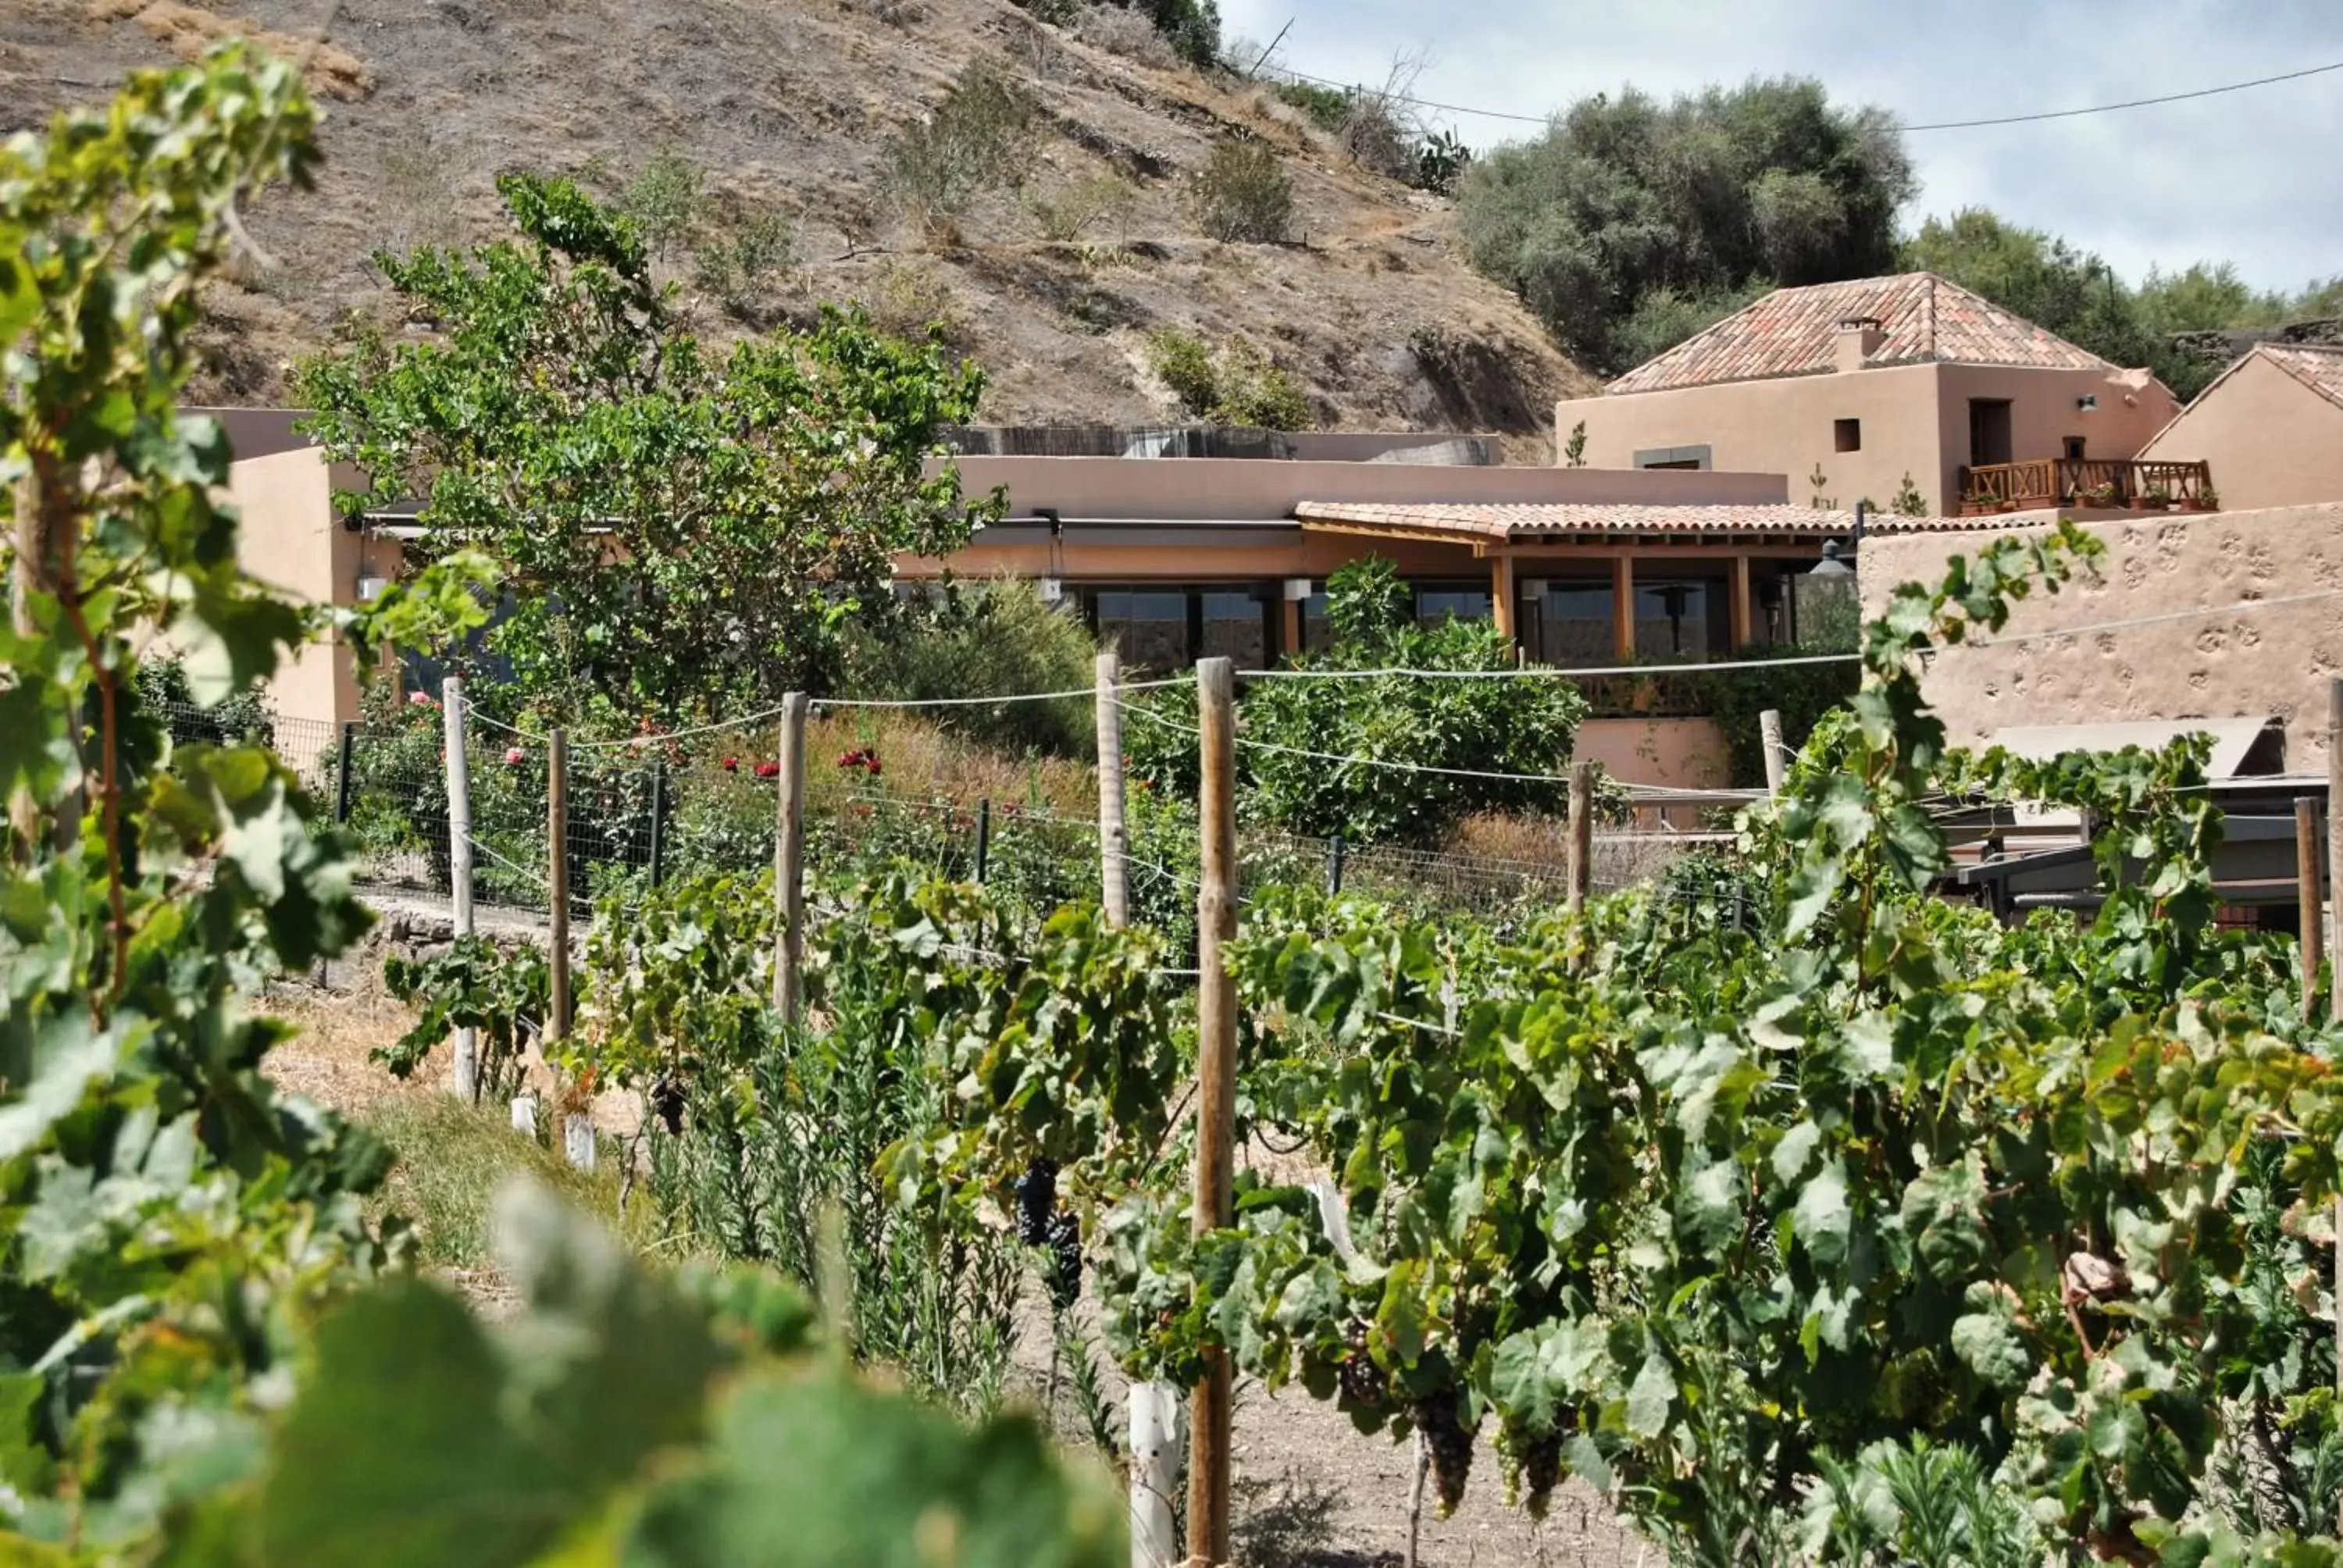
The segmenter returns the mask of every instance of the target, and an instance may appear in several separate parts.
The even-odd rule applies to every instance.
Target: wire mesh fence
[[[569,746],[565,841],[572,909],[580,915],[612,899],[622,908],[672,877],[769,874],[777,844],[778,768],[771,724],[707,731],[684,743],[664,737]],[[809,765],[805,831],[808,874],[830,881],[897,866],[986,884],[1011,902],[1037,913],[1099,894],[1099,825],[1079,800],[1053,798],[1003,773],[996,795],[891,786],[873,750],[851,749]],[[178,741],[255,739],[274,749],[349,837],[361,881],[447,896],[453,889],[446,716],[437,701],[420,694],[344,725],[249,712],[231,721],[194,707],[172,709],[169,722]],[[1240,877],[1246,890],[1302,882],[1376,898],[1426,914],[1456,913],[1489,920],[1523,919],[1564,904],[1569,886],[1565,835],[1559,821],[1516,826],[1503,855],[1396,845],[1355,845],[1246,825],[1239,833]],[[550,906],[548,739],[471,710],[464,725],[474,901],[541,912]],[[1132,802],[1128,879],[1133,919],[1165,931],[1176,951],[1192,951],[1199,870],[1193,811],[1152,799]],[[1648,881],[1703,835],[1598,832],[1592,884],[1599,891]]]

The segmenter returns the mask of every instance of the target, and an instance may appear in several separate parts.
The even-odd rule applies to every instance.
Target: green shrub
[[[848,689],[858,695],[900,699],[932,700],[1084,689],[1094,681],[1096,644],[1081,618],[1044,600],[1031,581],[1004,578],[977,585],[948,584],[942,600],[911,616],[905,623],[866,639],[855,651]],[[1018,702],[936,709],[928,715],[937,725],[983,744],[1012,751],[1087,759],[1094,751],[1095,717],[1088,698],[1048,702]]]
[[[1237,752],[1241,810],[1245,818],[1312,837],[1341,836],[1354,845],[1396,840],[1429,841],[1472,811],[1561,808],[1565,799],[1564,769],[1588,704],[1574,686],[1564,681],[1392,678],[1262,680],[1244,698],[1245,746]],[[1342,567],[1327,583],[1333,644],[1326,654],[1291,659],[1295,668],[1321,669],[1502,669],[1515,666],[1513,646],[1490,622],[1452,618],[1428,629],[1415,625],[1409,591],[1391,561],[1371,557]],[[1177,691],[1125,729],[1131,776],[1152,792],[1193,799],[1197,752],[1192,698]],[[1534,776],[1535,784],[1408,769],[1458,767],[1461,758],[1485,773]]]
[[[275,744],[275,719],[258,690],[240,690],[208,709],[196,705],[183,666],[176,658],[158,658],[141,661],[133,678],[139,706],[157,714],[168,729],[175,743],[207,742],[215,744],[244,742],[271,749]],[[297,768],[307,764],[311,758],[291,759]]]
[[[1191,178],[1190,199],[1199,227],[1210,237],[1225,242],[1275,243],[1286,238],[1293,205],[1292,182],[1276,150],[1257,137],[1234,133],[1217,141],[1208,163]]]
[[[1183,413],[1215,423],[1278,430],[1302,430],[1313,422],[1314,410],[1302,388],[1258,347],[1240,339],[1215,355],[1210,345],[1197,335],[1164,327],[1151,336],[1148,346],[1149,366],[1180,399]]]
[[[1148,360],[1151,368],[1180,399],[1184,411],[1196,417],[1209,417],[1219,406],[1218,379],[1210,346],[1199,336],[1167,327],[1151,334],[1148,341]]]
[[[958,216],[981,193],[1021,180],[1033,124],[1033,103],[1025,91],[989,61],[979,59],[967,65],[927,119],[900,132],[890,145],[887,178],[890,188],[910,213],[926,222]]]
[[[1045,239],[1058,243],[1073,242],[1099,225],[1125,226],[1136,202],[1137,191],[1120,176],[1108,173],[1077,181],[1051,194],[1032,197],[1028,204]]]
[[[771,289],[788,272],[795,261],[796,226],[785,214],[763,211],[749,217],[729,234],[703,245],[694,254],[696,282],[735,316],[751,316],[761,296]]]
[[[687,243],[701,223],[707,209],[705,170],[669,145],[662,145],[639,175],[624,188],[616,204],[632,221],[653,257],[664,260],[674,248]]]
[[[1315,127],[1330,135],[1340,134],[1351,113],[1352,94],[1342,89],[1296,80],[1279,80],[1271,85],[1270,91],[1276,98],[1302,112]]]

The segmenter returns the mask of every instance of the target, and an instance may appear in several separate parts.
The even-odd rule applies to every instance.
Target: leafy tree
[[[618,208],[633,219],[653,259],[662,261],[689,240],[708,210],[705,170],[670,146],[663,145],[618,199]]]
[[[1664,106],[1634,89],[1581,100],[1535,139],[1498,148],[1468,168],[1460,187],[1460,221],[1476,267],[1518,291],[1566,347],[1594,366],[1614,372],[1670,345],[1670,331],[1693,331],[1716,305],[1772,286],[1825,282],[1886,272],[1895,259],[1894,212],[1916,188],[1907,156],[1884,112],[1835,107],[1817,81],[1778,77],[1682,97]],[[1656,296],[1667,299],[1632,333],[1628,326]]]
[[[1189,196],[1198,225],[1209,237],[1225,242],[1273,243],[1285,239],[1292,211],[1292,183],[1274,148],[1250,134],[1232,134],[1218,140],[1205,166],[1192,176]]]
[[[1460,816],[1477,810],[1558,806],[1564,798],[1563,773],[1588,705],[1575,686],[1560,680],[1432,679],[1396,676],[1261,681],[1243,699],[1247,745],[1237,755],[1242,809],[1249,815],[1296,833],[1343,837],[1354,844],[1432,837]],[[1426,628],[1415,621],[1412,595],[1391,561],[1372,557],[1340,568],[1328,582],[1331,650],[1294,662],[1312,669],[1511,669],[1516,663],[1513,644],[1488,621],[1451,618]],[[1124,734],[1132,772],[1156,788],[1192,794],[1196,762],[1192,722],[1182,720],[1182,700],[1155,702]],[[1481,772],[1535,777],[1534,784],[1424,770],[1463,766]]]
[[[567,181],[515,174],[498,182],[516,236],[465,255],[437,248],[376,258],[396,291],[438,328],[432,341],[395,341],[366,326],[302,373],[315,433],[331,457],[355,463],[371,482],[350,506],[421,500],[421,560],[477,548],[505,568],[513,604],[490,639],[543,711],[570,717],[598,703],[626,718],[739,710],[832,678],[850,623],[891,613],[890,561],[896,552],[947,553],[1001,502],[964,503],[955,470],[923,474],[936,427],[971,417],[984,380],[977,368],[951,364],[940,345],[887,339],[858,312],[825,311],[819,325],[709,352],[675,322],[675,288],[653,285],[639,233]]]
[[[934,222],[963,213],[978,195],[999,186],[1021,183],[1034,120],[1034,104],[1025,89],[988,61],[978,59],[966,66],[932,112],[919,124],[905,129],[890,144],[888,182],[899,199],[922,221]]]

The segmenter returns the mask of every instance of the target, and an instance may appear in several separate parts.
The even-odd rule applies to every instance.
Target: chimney
[[[1837,323],[1835,337],[1835,367],[1840,373],[1862,369],[1885,341],[1885,332],[1881,321],[1874,317],[1855,316],[1843,318]]]

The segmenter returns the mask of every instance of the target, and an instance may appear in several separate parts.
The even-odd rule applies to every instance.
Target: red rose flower
[[[721,759],[720,766],[727,772],[736,772],[739,762],[737,757],[727,756]]]
[[[760,779],[772,779],[778,776],[780,769],[778,762],[769,761],[757,764],[755,770],[756,776]]]
[[[527,758],[522,748],[516,746],[508,749],[504,760],[509,766],[517,767],[522,765]]]
[[[864,765],[866,772],[870,777],[875,778],[880,776],[882,770],[880,762],[877,757],[874,755],[868,758]]]

